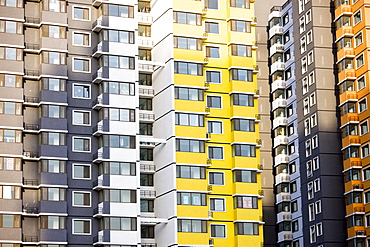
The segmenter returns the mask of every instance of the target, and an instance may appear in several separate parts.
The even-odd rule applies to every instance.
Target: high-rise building
[[[259,126],[255,30],[254,0],[158,1],[71,0],[0,0],[0,232],[1,247],[36,246],[50,247],[103,245],[108,246],[237,246],[260,247],[263,240],[262,200]]]
[[[335,42],[337,50],[336,54],[336,58],[339,92],[340,122],[342,134],[343,166],[343,172],[345,176],[345,189],[347,229],[348,246],[366,246],[370,244],[369,240],[366,238],[369,234],[368,230],[364,228],[370,226],[370,219],[368,215],[369,192],[369,158],[368,109],[367,105],[369,90],[367,83],[369,74],[369,64],[367,61],[368,42],[366,42],[367,8],[368,1],[352,1],[340,0],[335,2]]]
[[[346,238],[346,227],[345,208],[343,192],[344,187],[342,169],[342,155],[340,143],[340,125],[338,116],[334,53],[333,48],[333,21],[332,17],[333,9],[331,1],[300,0],[296,1],[287,1],[284,5],[271,8],[269,31],[270,47],[270,63],[272,126],[274,164],[278,242],[280,246],[344,246]]]

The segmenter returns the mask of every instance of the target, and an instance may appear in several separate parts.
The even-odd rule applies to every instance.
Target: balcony
[[[278,242],[288,241],[292,241],[293,239],[293,234],[289,231],[281,231],[283,232],[279,232],[278,235]]]
[[[38,207],[32,207],[24,206],[23,209],[23,215],[25,215],[25,214],[29,216],[33,216],[31,215],[38,216],[36,215],[40,212],[39,211]]]
[[[356,101],[354,102],[358,101],[358,96],[356,92],[354,91],[347,91],[343,93],[340,96],[340,102],[341,104],[345,102],[346,101]]]
[[[343,170],[346,170],[352,168],[357,168],[361,169],[362,167],[362,163],[361,158],[355,157],[350,157],[352,158],[345,159],[343,162]]]
[[[283,202],[289,202],[291,201],[291,197],[290,193],[284,192],[280,192],[282,193],[278,193],[276,196],[276,202],[277,204]]]
[[[283,27],[278,25],[273,26],[271,29],[270,27],[269,34],[269,38],[270,38],[277,34],[283,34]]]
[[[272,110],[274,110],[280,107],[286,107],[287,105],[287,100],[285,99],[277,98],[279,99],[275,99],[272,103]]]
[[[291,221],[292,219],[292,217],[291,212],[281,212],[277,214],[277,222],[286,221]]]
[[[156,168],[154,164],[140,164],[140,172],[143,173],[155,173],[155,170]]]
[[[39,180],[37,179],[23,179],[23,183],[24,187],[37,187],[39,184]]]
[[[344,14],[351,15],[353,14],[352,10],[351,5],[347,4],[343,4],[339,6],[335,9],[335,16],[337,17]]]
[[[354,31],[352,26],[342,26],[342,27],[336,30],[336,37],[349,36],[354,36]]]
[[[154,97],[154,89],[146,88],[139,87],[139,96],[150,97]]]
[[[40,53],[40,45],[35,43],[26,43],[25,46],[25,50],[24,50],[25,52],[34,53]]]
[[[140,24],[147,24],[151,25],[153,22],[153,17],[150,13],[142,12],[138,12],[137,17],[139,25]]]
[[[274,81],[271,85],[271,91],[273,92],[279,89],[285,89],[286,87],[286,82],[284,80],[278,79]]]
[[[275,165],[289,163],[289,156],[285,154],[279,154],[274,158],[275,164],[273,165],[277,166]]]
[[[27,26],[38,27],[42,24],[39,23],[41,23],[40,18],[28,17],[27,18],[26,16],[24,25]]]
[[[23,242],[32,243],[37,243],[39,241],[39,237],[37,236],[35,236],[23,235]]]
[[[24,132],[27,133],[39,133],[39,124],[28,124],[24,123]]]
[[[278,70],[284,70],[285,68],[285,64],[284,62],[276,61],[278,62],[274,62],[271,66],[270,69],[271,67],[271,71],[270,73],[272,74],[276,72]]]
[[[40,155],[39,156],[39,152],[35,151],[24,151],[23,154],[23,159],[26,160],[38,160]]]
[[[290,175],[288,174],[284,174],[282,173],[275,176],[275,184],[278,184],[284,182],[290,182]]]
[[[156,192],[153,190],[147,190],[141,189],[140,192],[140,198],[143,199],[152,199],[156,198]]]
[[[154,122],[155,118],[155,115],[154,114],[146,113],[139,113],[139,121],[144,122]]]
[[[273,129],[277,128],[279,126],[287,126],[288,122],[288,119],[285,117],[276,117],[273,121]]]
[[[280,135],[274,138],[274,147],[278,146],[279,145],[287,145],[289,141],[289,138],[288,137],[283,135]]]
[[[152,39],[153,38],[148,37],[138,36],[137,45],[138,43],[139,48],[153,48],[154,42]]]
[[[284,52],[284,45],[282,44],[274,44],[274,45],[270,47],[270,56],[271,56],[277,52]]]

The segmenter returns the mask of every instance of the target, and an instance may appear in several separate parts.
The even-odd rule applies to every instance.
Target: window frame
[[[91,219],[72,219],[72,234],[75,235],[92,235],[92,228]],[[75,230],[75,221],[80,221],[89,222],[89,233],[76,233]]]
[[[211,238],[222,239],[226,239],[227,237],[227,229],[226,224],[210,224],[210,236]],[[219,237],[214,235],[211,234],[216,232],[212,232],[212,230],[213,226],[215,230],[215,226],[223,226],[224,232],[224,236]]]
[[[218,197],[210,197],[209,199],[210,211],[215,212],[226,212],[226,198]],[[216,207],[214,207],[214,209],[211,208],[212,206],[211,200],[218,200],[222,201],[223,205],[222,204],[223,210],[216,210]],[[215,205],[215,202],[212,204]]]
[[[81,126],[91,126],[91,111],[77,110],[72,110],[72,125]],[[74,114],[77,112],[82,113],[88,113],[89,117],[88,116],[89,120],[89,123],[87,124],[78,124],[74,122],[75,116],[74,118]]]
[[[72,72],[79,73],[91,73],[91,60],[90,58],[82,57],[72,57]],[[88,61],[88,70],[86,71],[83,70],[81,71],[75,69],[75,60],[81,60]]]
[[[85,164],[77,163],[73,163],[72,166],[72,179],[85,180],[91,180],[91,164]],[[79,166],[88,167],[89,172],[89,176],[88,178],[84,178],[76,177],[75,174],[75,166]]]
[[[91,99],[91,85],[87,84],[85,84],[73,83],[72,86],[72,98],[77,99]],[[82,97],[76,97],[75,94],[75,86],[81,86],[89,88],[89,96],[88,98]]]
[[[84,47],[91,47],[91,34],[89,32],[77,31],[73,31],[72,34],[72,44],[73,46]],[[83,45],[75,44],[74,39],[74,35],[76,35],[77,34],[88,35],[88,45]]]
[[[92,206],[91,203],[92,205],[92,196],[91,192],[85,191],[72,191],[72,206],[75,207],[83,207],[88,208]],[[75,195],[76,193],[85,194],[83,195],[88,194],[89,196],[89,204],[87,205],[81,205],[75,204]]]
[[[91,141],[91,137],[75,136],[73,136],[72,139],[72,152],[85,153],[91,153],[92,150],[91,149],[92,144]],[[89,150],[87,151],[81,150],[83,151],[78,150],[75,150],[75,140],[78,139],[89,140]]]

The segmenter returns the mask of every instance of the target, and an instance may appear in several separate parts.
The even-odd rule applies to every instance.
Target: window
[[[245,45],[241,45],[233,44],[231,46],[231,55],[234,56],[252,57],[252,46]]]
[[[90,45],[90,34],[88,33],[81,33],[73,32],[73,45],[78,46],[84,46],[89,47]]]
[[[135,163],[112,162],[111,162],[103,162],[99,167],[99,175],[103,174],[112,175],[118,175],[135,176],[136,174],[136,167]]]
[[[361,147],[361,158],[364,158],[370,155],[369,150],[369,144],[367,144]]]
[[[42,54],[43,61],[42,62],[47,64],[64,65],[66,64],[66,53],[55,52],[51,52],[43,51]]]
[[[175,123],[176,125],[193,126],[200,127],[204,127],[204,115],[197,114],[179,113],[175,113]]]
[[[22,139],[22,131],[16,130],[14,130],[0,129],[0,142],[13,142],[20,143]]]
[[[141,238],[145,238],[154,239],[155,237],[155,235],[154,226],[148,226],[142,225],[141,228]]]
[[[147,200],[141,199],[140,202],[140,211],[143,212],[154,212],[154,201],[152,200]]]
[[[307,24],[312,21],[312,19],[311,10],[308,10],[305,15],[306,17],[306,24]]]
[[[364,193],[365,200],[365,204],[368,203],[370,203],[370,191],[368,191]]]
[[[73,137],[73,144],[72,151],[75,152],[91,152],[91,139],[87,137]]]
[[[0,33],[4,33],[19,34],[23,34],[23,26],[21,22],[10,21],[0,20]]]
[[[0,170],[6,171],[7,170],[11,171],[15,170],[16,171],[20,171],[22,165],[21,158],[16,158],[4,157],[0,157]]]
[[[301,70],[302,74],[306,73],[308,68],[307,59],[307,57],[303,57],[301,60]]]
[[[102,30],[99,34],[99,39],[104,41],[115,42],[131,44],[135,43],[134,42],[134,32],[130,31],[112,30]],[[149,27],[150,29],[150,25],[145,27]]]
[[[139,85],[152,86],[152,78],[151,74],[145,74],[139,73]]]
[[[251,22],[247,21],[236,20],[232,20],[230,21],[231,25],[231,31],[235,31],[242,32],[250,33],[251,31]]]
[[[359,100],[358,106],[359,104],[359,113],[360,113],[366,110],[367,109],[367,105],[366,98],[364,99],[360,101]]]
[[[177,192],[177,205],[189,205],[202,206],[206,206],[206,194],[197,193],[183,192]]]
[[[218,10],[218,0],[206,0],[205,2],[205,6],[207,9]]]
[[[362,54],[356,58],[356,67],[357,69],[363,66],[364,64],[364,55]]]
[[[310,204],[309,206],[308,204],[308,209],[309,221],[311,221],[315,220],[315,209],[314,204]]]
[[[233,148],[234,156],[252,157],[256,157],[256,146],[245,144],[236,144],[232,146],[234,147]]]
[[[294,134],[295,133],[294,124],[292,124],[287,127],[288,136],[290,136]]]
[[[209,184],[212,185],[224,185],[224,173],[222,172],[209,172]]]
[[[91,121],[90,112],[88,111],[80,111],[74,110],[73,113],[73,120],[72,118],[73,125],[85,125],[89,126],[91,125]]]
[[[91,166],[86,164],[73,164],[73,179],[91,179]]]
[[[289,23],[289,18],[290,20],[289,15],[288,13],[284,15],[282,19],[283,20],[283,24],[284,26]]]
[[[103,93],[113,94],[128,95],[135,95],[135,85],[132,83],[115,82],[109,81],[104,81],[103,84]]]
[[[43,173],[65,173],[66,171],[66,161],[58,160],[41,160],[40,165],[40,171]]]
[[[294,221],[292,223],[292,232],[296,232],[299,231],[299,227],[298,220]]]
[[[154,186],[154,179],[153,174],[140,174],[140,186]]]
[[[129,6],[110,4],[103,4],[102,9],[102,11],[103,15],[119,17],[130,18],[134,18],[134,8],[133,6]]]
[[[365,76],[362,77],[358,79],[357,78],[358,91],[359,91],[366,87],[366,83]],[[354,91],[353,89],[352,91]]]
[[[236,230],[236,234],[239,235],[258,235],[259,233],[259,227],[258,223],[235,223]]]
[[[234,173],[235,178],[235,182],[253,183],[256,183],[257,172],[256,171],[244,170],[235,170]]]
[[[219,34],[219,23],[213,22],[205,22],[205,31],[206,33],[215,34]]]
[[[21,187],[17,186],[7,186],[3,185],[5,186],[0,186],[0,199],[21,199]]]
[[[213,96],[207,95],[207,107],[212,108],[216,108],[221,109],[222,107],[221,96]]]
[[[43,1],[43,9],[44,11],[59,12],[66,12],[66,1],[64,0],[47,0]]]
[[[21,223],[20,215],[12,215],[2,214],[4,215],[0,215],[0,228],[20,228],[20,221]],[[4,243],[3,246],[4,247]]]
[[[66,37],[66,27],[60,26],[56,26],[43,24],[42,27],[42,35],[43,37],[47,37],[61,39],[65,39]]]
[[[65,195],[66,191],[65,189],[57,188],[41,188],[41,200],[48,201],[65,201]]]
[[[0,101],[0,114],[16,115],[20,115],[22,110],[22,103],[8,102],[4,102]]]
[[[303,0],[299,0],[299,6],[298,4],[299,9],[299,13],[303,12],[304,10],[304,4]]]
[[[316,104],[316,100],[315,93],[313,93],[310,95],[309,102],[310,100],[310,105],[311,107]]]
[[[232,69],[230,70],[231,74],[231,80],[243,81],[247,81],[252,82],[253,80],[253,72],[252,70],[238,69]]]
[[[22,49],[16,48],[4,47],[0,47],[0,59],[11,60],[16,60],[21,61],[22,59]]]
[[[62,92],[66,90],[66,81],[62,79],[50,78],[42,78],[41,85],[42,83],[42,90],[56,91],[60,91]]]
[[[72,219],[72,232],[73,234],[84,235],[91,235],[91,220],[87,219]]]
[[[119,68],[120,69],[131,69],[131,70],[135,69],[135,58],[133,57],[118,56],[110,55],[104,55],[100,58],[99,63],[99,67]]]
[[[189,152],[204,153],[204,145],[205,145],[204,141],[194,140],[181,139],[177,139],[176,142],[176,151],[185,152]]]
[[[215,211],[224,212],[225,210],[225,199],[223,198],[210,198],[210,209],[211,211]]]
[[[220,58],[220,48],[218,47],[211,47],[207,46],[206,49],[206,57],[209,58]]]
[[[21,0],[7,0],[5,1],[1,1],[0,4],[2,6],[13,7],[17,7],[22,8],[23,6],[23,1]],[[13,245],[9,246],[6,247],[13,247]],[[3,243],[3,247],[5,247],[4,245]]]
[[[177,220],[178,224],[178,232],[185,232],[202,233],[206,233],[207,231],[207,221],[203,220],[191,220],[179,219]]]
[[[91,193],[87,192],[79,192],[73,191],[73,206],[84,207],[90,207],[91,205]]]
[[[302,55],[306,50],[306,37],[302,37],[300,40],[300,51]]]
[[[360,170],[358,169],[352,169],[348,170],[344,173],[345,177],[345,182],[348,182],[354,180],[360,180]]]
[[[359,151],[358,147],[347,147],[349,148],[345,148],[344,151],[344,159],[347,159],[353,157],[359,157]]]
[[[305,30],[305,17],[304,16],[300,18],[299,23],[300,24],[299,29],[301,35]]]
[[[312,30],[311,30],[307,32],[306,38],[307,44],[309,44],[313,41],[313,37]]]
[[[54,118],[65,118],[66,116],[66,108],[65,106],[51,105],[42,105],[41,109],[42,111],[41,117]]]
[[[176,177],[179,178],[199,179],[204,179],[206,178],[205,171],[206,173],[206,169],[205,167],[189,166],[177,166],[176,169]]]
[[[255,120],[241,119],[233,119],[232,122],[233,130],[238,131],[244,131],[251,132],[255,132]]]
[[[284,221],[278,224],[278,232],[285,231],[291,231],[291,222],[285,221]]]
[[[322,213],[321,212],[321,200],[317,201],[315,203],[315,208],[316,214]]]
[[[149,148],[141,148],[140,151],[140,160],[151,161],[153,161],[153,149]]]
[[[234,202],[235,208],[253,209],[257,209],[258,207],[258,199],[257,197],[243,196],[235,196],[234,198]]]
[[[211,233],[211,237],[214,238],[225,238],[226,236],[226,225],[218,225],[212,224],[210,225]]]
[[[41,229],[66,229],[65,227],[66,217],[58,216],[41,216]]]
[[[137,194],[136,190],[127,190],[109,189],[105,189],[99,192],[99,202],[103,202],[122,203],[136,203],[137,199]]]
[[[137,219],[135,218],[121,217],[104,217],[103,219],[102,217],[101,228],[100,230],[104,230],[123,231],[136,231],[137,229]]]
[[[202,40],[200,39],[193,38],[179,37],[175,36],[174,39],[174,48],[184,49],[195,50],[202,50]]]
[[[313,199],[314,195],[313,186],[313,182],[309,182],[307,185],[308,200]]]
[[[310,226],[309,230],[310,232],[310,243],[312,243],[316,242],[316,237],[315,226]]]
[[[305,143],[305,151],[306,157],[310,156],[312,151],[311,142],[311,140],[307,140]]]
[[[284,32],[283,39],[284,44],[288,43],[290,40],[290,35],[289,31],[285,33]]]
[[[230,7],[245,8],[249,9],[250,7],[250,0],[231,0],[230,3]]]
[[[88,99],[90,99],[90,85],[73,84],[73,98]]]
[[[362,44],[363,42],[363,37],[362,32],[360,33],[357,35],[356,35],[354,39],[355,39],[355,47],[356,47]]]
[[[71,69],[75,72],[81,72],[90,73],[90,59],[86,58],[73,58],[73,69]]]
[[[233,105],[248,106],[254,107],[254,95],[248,94],[232,94],[232,99]]]
[[[221,83],[221,72],[219,71],[206,71],[206,81],[209,83]]]
[[[153,134],[153,130],[152,132],[153,126],[153,124],[151,123],[140,123],[139,126],[139,134],[142,135],[147,135],[152,136]]]
[[[316,135],[312,137],[312,149],[314,149],[318,147],[318,139],[317,135]]]
[[[89,14],[89,8],[87,7],[81,7],[73,6],[73,19],[78,20],[88,20],[90,19]]]
[[[297,211],[298,211],[298,201],[293,201],[291,204],[291,212],[293,213]]]
[[[314,192],[316,192],[320,191],[321,187],[320,189],[320,179],[315,179],[314,182]]]
[[[125,148],[134,149],[136,146],[136,140],[135,136],[112,135],[111,135],[104,135],[100,137],[99,142],[99,147],[121,148]]]
[[[354,25],[356,25],[360,22],[361,22],[362,19],[361,10],[360,10],[353,15]]]
[[[186,100],[203,101],[204,99],[204,90],[202,89],[189,88],[181,87],[175,87],[175,99]]]
[[[341,113],[342,116],[348,113],[356,113],[356,103],[352,102],[348,102],[346,103],[340,107]]]
[[[309,66],[312,62],[313,64],[314,59],[313,52],[312,50],[309,54],[308,52],[308,64]]]
[[[110,108],[102,108],[99,112],[99,120],[119,121],[124,122],[134,122],[135,120],[135,110],[131,109]]]
[[[195,75],[199,75],[199,76],[203,75],[203,66],[202,64],[183,62],[175,62],[175,73],[182,74]]]
[[[291,142],[288,146],[288,154],[291,155],[295,153],[295,146],[294,141],[292,144]]]
[[[208,121],[208,133],[215,134],[222,134],[222,121]]]
[[[173,17],[174,23],[184,24],[195,25],[202,25],[202,18],[201,14],[189,13],[184,12],[180,12],[174,11],[173,13]]]
[[[297,191],[297,185],[296,181],[292,182],[290,184],[290,193],[293,193]]]
[[[360,123],[360,134],[361,136],[368,133],[369,129],[368,128],[368,122],[366,121],[362,123]]]
[[[0,74],[0,87],[14,87],[18,88],[22,87],[22,76],[18,75],[2,74]]]
[[[60,145],[62,146],[66,145],[65,140],[65,138],[66,134],[64,133],[46,132],[42,132],[41,135],[41,144],[44,145]]]

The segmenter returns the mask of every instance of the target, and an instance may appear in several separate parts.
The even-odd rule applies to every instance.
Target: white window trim
[[[362,89],[366,88],[366,78],[367,77],[363,76],[361,77],[356,80],[357,86],[357,91],[361,91]],[[364,87],[360,88],[359,85],[359,81],[360,79],[364,79],[365,84]]]
[[[90,111],[78,110],[73,110],[72,113],[72,125],[81,126],[91,126],[91,113]],[[78,124],[74,123],[74,113],[77,112],[88,113],[89,115],[89,120],[90,124]]]
[[[212,225],[216,225],[221,226],[221,225],[224,226],[225,233],[224,231],[225,234],[225,237],[217,237],[211,236],[212,232],[210,231],[210,237],[212,238],[223,239],[227,239],[227,225],[225,224],[210,224],[210,230],[211,228]]]
[[[210,197],[209,199],[211,202],[211,199],[219,199],[223,200],[223,204],[224,210],[223,211],[215,210],[211,210],[209,211],[216,212],[226,212],[226,198],[218,197]]]
[[[306,40],[307,44],[310,44],[311,43],[313,38],[312,34],[312,30],[311,30],[307,32],[306,36]],[[312,38],[309,38],[310,37]]]
[[[316,224],[316,232],[317,236],[322,236],[323,234],[323,229],[321,221],[320,223]],[[320,235],[318,229],[320,229],[321,234]]]
[[[307,189],[308,195],[307,193],[308,197],[308,200],[312,200],[314,197],[314,186],[313,182],[309,182],[307,185]],[[308,188],[311,187],[312,189],[312,198],[309,197],[310,194]]]
[[[313,63],[314,62],[314,58],[313,51],[312,51],[308,53],[307,60],[307,65],[309,65]]]
[[[319,200],[315,202],[315,212],[316,214],[320,214],[322,211],[322,209],[321,200]],[[320,211],[317,210],[320,209]]]
[[[81,5],[73,5],[72,8],[73,8],[72,11],[72,18],[73,20],[82,21],[91,21],[91,11],[90,7]],[[75,8],[81,8],[88,9],[88,18],[87,20],[83,19],[80,19],[74,18],[74,12]]]
[[[210,108],[211,109],[223,109],[223,97],[221,95],[217,95],[207,94],[206,97],[206,107]],[[208,107],[208,96],[213,97],[219,97],[221,100],[221,108]]]
[[[368,120],[366,120],[364,121],[359,124],[359,128],[360,136],[362,136],[368,133],[369,133],[369,129]],[[362,133],[361,126],[363,124],[366,123],[368,130],[368,132],[364,133]]]
[[[92,200],[91,196],[91,192],[81,191],[72,191],[72,206],[75,207],[84,207],[86,208],[91,207],[91,200]],[[74,198],[74,194],[76,193],[88,194],[90,195],[89,197],[90,201],[89,199],[89,204],[88,206],[84,205],[75,205]]]
[[[367,104],[367,99],[365,98],[361,100],[358,102],[358,112],[361,113],[367,110],[368,109]],[[360,103],[363,102],[365,102],[365,110],[364,108],[361,112],[360,106]]]
[[[84,47],[91,47],[91,34],[89,32],[77,31],[73,31],[72,34],[72,42],[73,46]],[[79,34],[87,34],[89,38],[89,45],[79,45],[74,43],[74,36],[76,33]]]
[[[218,84],[222,84],[222,71],[218,70],[206,70],[205,76],[206,74],[207,76],[207,72],[218,72],[220,75],[220,83],[212,82],[210,82],[206,81],[206,83]]]
[[[222,173],[223,175],[223,183],[222,185],[216,184],[211,184],[209,180],[209,185],[216,186],[224,186],[226,185],[225,180],[226,182],[225,172],[221,171],[208,171],[208,178],[210,177],[210,173]]]
[[[314,171],[319,169],[320,165],[319,164],[319,157],[314,157],[313,160],[312,164],[313,162],[313,169]],[[318,160],[317,161],[318,166],[315,168],[314,163],[315,163],[314,160]]]
[[[211,120],[207,120],[207,133],[218,135],[222,135],[224,134],[224,130],[223,121],[221,121],[215,120],[217,121]],[[221,133],[213,133],[209,132],[208,125],[209,122],[217,122],[221,123]]]
[[[357,34],[354,38],[355,44],[355,48],[361,45],[362,43],[363,45],[364,40],[363,33],[361,32]],[[357,37],[359,37],[359,36],[363,37],[361,39],[361,43],[357,43]]]
[[[73,179],[82,180],[91,180],[91,165],[89,164],[83,164],[77,163],[73,163],[72,166],[72,177]],[[75,165],[82,166],[88,166],[89,168],[89,176],[90,174],[89,178],[81,178],[75,177],[74,171],[74,167]]]
[[[352,26],[355,26],[359,24],[363,19],[363,17],[361,9],[359,10],[353,14],[353,23],[354,25]],[[361,20],[360,21],[356,23],[355,20],[356,20],[355,15],[357,14],[360,13]]]
[[[92,229],[91,219],[72,219],[72,234],[75,235],[92,235],[92,232],[91,229],[92,231],[91,227]],[[90,225],[89,233],[75,233],[74,228],[74,222],[77,221],[88,221],[90,222],[89,226]]]
[[[305,14],[305,21],[306,25],[312,21],[312,14],[311,10],[308,10]],[[307,4],[307,1],[305,0],[306,2]]]
[[[370,220],[368,223],[366,219],[368,215],[370,218],[370,214],[365,214],[367,215],[364,215],[365,226],[366,228],[370,227]]]
[[[312,203],[308,205],[308,211],[309,221],[314,221],[315,219],[315,205],[316,204]],[[313,215],[312,213],[312,217],[311,219],[310,208],[311,206],[313,211],[312,210]]]
[[[223,146],[209,145],[211,146],[207,146],[208,159],[213,160],[223,160],[225,159],[224,152],[224,148]],[[212,147],[216,147],[220,148],[221,146],[222,150],[222,159],[210,158],[209,155],[209,148]]]
[[[73,136],[72,139],[72,152],[83,153],[91,153],[91,137],[85,137],[77,136]],[[79,151],[74,149],[74,140],[77,139],[88,139],[89,141],[89,151]]]
[[[72,98],[77,99],[84,99],[88,100],[86,99],[91,99],[91,85],[87,84],[85,84],[73,83],[72,86]],[[74,89],[75,91],[74,87],[75,85],[80,86],[86,86],[90,88],[89,90],[90,94],[89,92],[89,96],[88,98],[80,97],[75,97],[74,94]]]
[[[90,58],[82,57],[72,57],[72,72],[81,73],[91,73],[91,60]],[[88,60],[89,64],[89,70],[87,71],[83,71],[75,70],[74,65],[74,63],[75,59]]]
[[[366,193],[370,193],[370,190],[368,190],[364,192],[363,195],[363,201],[365,205],[370,203],[370,201],[368,202],[366,202]]]
[[[311,143],[312,149],[314,149],[318,147],[318,136],[316,135],[312,137]],[[314,141],[315,140],[317,141]]]
[[[321,190],[321,188],[320,179],[318,178],[319,179],[315,179],[313,185],[314,183],[314,191],[315,193]]]
[[[360,147],[361,157],[362,159],[367,157],[370,156],[370,146],[368,142],[367,144],[363,145]],[[365,156],[364,155],[362,151],[362,148],[366,146],[368,146],[369,151],[369,155]]]
[[[206,21],[204,22],[206,26],[206,23],[217,23],[218,25],[218,33],[207,33],[209,36],[209,34],[216,35],[221,35],[220,32],[220,22],[215,20],[210,20],[212,21]]]
[[[365,57],[363,53],[362,53],[355,58],[356,69],[358,69],[364,66],[365,64]],[[363,61],[363,62],[361,66],[358,66],[358,60],[361,56]]]

